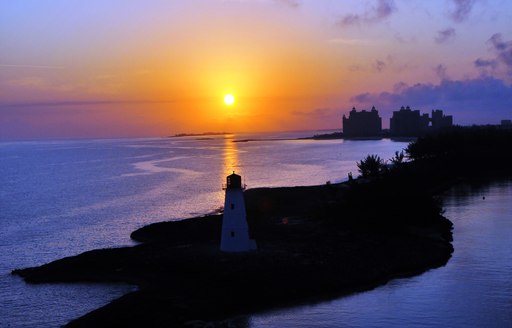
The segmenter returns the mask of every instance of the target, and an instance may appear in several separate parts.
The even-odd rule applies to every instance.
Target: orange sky
[[[502,82],[507,94],[510,82],[506,66],[502,65],[489,45],[490,37],[498,31],[500,40],[512,37],[508,23],[510,8],[490,10],[476,4],[461,18],[456,17],[458,1],[447,0],[432,4],[387,0],[358,1],[210,0],[129,2],[113,0],[70,3],[55,1],[1,3],[0,29],[13,32],[0,35],[0,56],[0,138],[144,136],[155,136],[186,132],[217,131],[263,131],[341,128],[341,115],[357,105],[360,109],[376,105],[386,119],[399,103],[383,93],[395,93],[409,102],[405,92],[418,83],[431,89],[444,81],[471,81],[482,77],[484,73]],[[474,67],[478,58],[497,60],[492,71]],[[227,92],[237,97],[235,105],[228,107],[222,101]],[[423,104],[405,103],[414,107]],[[428,111],[434,108],[419,108]]]

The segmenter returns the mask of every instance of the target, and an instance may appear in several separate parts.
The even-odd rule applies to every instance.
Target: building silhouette
[[[403,105],[399,111],[393,111],[393,114],[390,120],[390,134],[397,136],[415,136],[420,135],[426,132],[428,128],[429,124],[429,119],[428,114],[421,115],[419,110],[411,110],[408,105],[405,109]]]
[[[356,111],[355,106],[349,113],[348,119],[344,114],[342,119],[343,127],[343,133],[345,137],[369,137],[380,136],[382,132],[382,120],[374,106],[370,111],[363,110],[359,112]]]
[[[390,120],[390,132],[392,136],[419,136],[431,131],[439,129],[451,127],[453,124],[453,117],[450,115],[444,115],[442,110],[432,110],[432,114],[431,118],[427,113],[421,114],[419,110],[412,110],[408,105],[405,109],[403,105],[399,111],[393,111],[393,114]]]
[[[444,115],[442,110],[432,110],[431,119],[431,128],[435,130],[436,129],[451,127],[453,124],[453,118],[450,114],[449,116]]]

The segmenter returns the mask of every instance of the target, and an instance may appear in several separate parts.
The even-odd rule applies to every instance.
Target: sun
[[[226,94],[224,98],[224,103],[229,106],[234,104],[235,100],[234,96],[231,94]]]

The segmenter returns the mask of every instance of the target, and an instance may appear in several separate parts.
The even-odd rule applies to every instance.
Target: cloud
[[[477,79],[459,80],[451,80],[445,79],[436,85],[428,83],[420,83],[410,86],[405,86],[402,82],[400,88],[395,88],[394,92],[368,93],[362,93],[354,96],[350,99],[352,103],[368,107],[374,105],[384,109],[390,115],[392,110],[396,110],[404,105],[409,105],[415,108],[429,109],[440,108],[449,114],[453,114],[457,124],[467,124],[499,122],[500,119],[510,117],[512,100],[512,86],[508,85],[502,80],[491,77],[482,77]]]
[[[7,81],[7,85],[17,87],[36,89],[45,89],[49,87],[49,84],[43,78],[37,77],[22,77],[24,78],[20,78]]]
[[[280,3],[281,3],[290,7],[295,8],[299,7],[301,3],[301,1],[297,0],[274,0],[275,2]]]
[[[45,78],[38,76],[26,76],[24,77],[20,77],[4,81],[0,80],[0,88],[11,89],[13,87],[18,90],[22,90],[22,89],[40,92],[71,92],[76,88],[70,84],[65,82],[53,81],[51,79]],[[11,90],[6,92],[12,92]]]
[[[373,66],[374,69],[378,72],[382,72],[386,67],[386,63],[384,61],[380,60],[376,60]]]
[[[486,42],[491,46],[490,51],[496,54],[494,58],[487,59],[479,58],[474,61],[474,66],[480,69],[482,74],[485,75],[493,74],[496,75],[501,73],[497,70],[500,68],[504,69],[501,72],[502,74],[504,70],[506,76],[512,81],[512,41],[504,41],[501,33],[496,33]]]
[[[352,64],[347,67],[349,71],[354,72],[363,72],[365,71],[365,67],[359,64]]]
[[[327,42],[331,44],[353,45],[368,45],[372,44],[372,41],[368,39],[360,39],[340,38],[334,38],[332,39],[328,39]]]
[[[479,68],[489,68],[494,69],[497,67],[498,63],[496,60],[488,60],[479,58],[474,61],[474,65]]]
[[[409,44],[416,43],[416,37],[413,36],[409,37],[405,37],[400,34],[401,33],[397,33],[394,35],[394,39],[398,42],[402,44]]]
[[[273,2],[277,4],[282,4],[289,7],[294,8],[298,8],[301,4],[301,0],[222,0],[223,2],[242,3],[250,4],[251,3],[264,3]]]
[[[435,72],[438,77],[442,80],[448,79],[447,72],[447,68],[445,65],[441,64],[438,64],[434,69]]]
[[[312,127],[316,127],[316,129],[337,129],[340,121],[340,109],[330,108],[325,107],[309,110],[297,110],[292,112],[293,118],[292,116],[291,121],[295,121],[302,128],[307,129],[311,129]]]
[[[306,117],[310,118],[321,119],[330,117],[334,114],[336,114],[336,110],[331,108],[318,108],[311,111],[295,111],[291,114],[298,116]]]
[[[393,14],[396,10],[394,0],[377,0],[376,6],[373,7],[362,14],[351,14],[343,16],[338,22],[338,26],[347,27],[355,25],[359,25],[364,23],[368,24],[377,23],[382,21]]]
[[[0,103],[0,108],[26,108],[47,107],[66,107],[99,105],[134,104],[146,104],[173,103],[177,101],[173,100],[164,100],[160,101],[144,100],[106,100],[101,99],[97,100],[71,100],[53,101],[31,102],[7,103]]]
[[[460,23],[466,20],[469,16],[471,12],[472,8],[476,1],[477,0],[452,0],[455,6],[455,9],[451,12],[450,16],[453,21],[457,23]]]
[[[448,28],[437,32],[439,33],[437,35],[435,38],[435,42],[439,44],[443,44],[448,42],[454,39],[456,35],[456,32],[454,28]]]
[[[404,91],[404,90],[408,88],[408,87],[407,83],[401,81],[401,82],[396,83],[393,87],[394,92],[396,93],[400,93]]]
[[[489,40],[498,56],[497,57],[498,60],[509,68],[512,68],[512,41],[503,41],[501,33],[495,33]]]
[[[19,69],[17,68],[24,69],[46,69],[57,70],[64,69],[64,67],[62,66],[41,65],[37,65],[17,64],[0,64],[0,68],[8,68]]]
[[[407,63],[402,63],[398,60],[392,55],[388,55],[383,58],[378,58],[373,61],[366,64],[353,64],[346,67],[352,72],[372,72],[381,73],[385,71],[391,71],[397,73],[414,70],[418,67]]]

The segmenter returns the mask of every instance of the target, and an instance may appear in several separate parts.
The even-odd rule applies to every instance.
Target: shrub
[[[376,177],[380,175],[386,168],[385,164],[387,163],[377,155],[372,154],[367,156],[366,158],[358,162],[357,163],[358,170],[361,174],[362,177]]]

